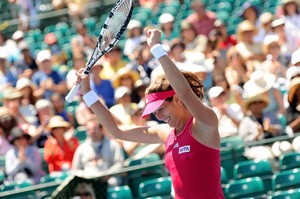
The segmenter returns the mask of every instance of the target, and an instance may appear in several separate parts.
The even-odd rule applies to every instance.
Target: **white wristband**
[[[153,46],[150,50],[152,54],[157,60],[163,56],[167,55],[167,54],[163,48],[161,44],[157,44]]]
[[[93,104],[99,100],[99,98],[96,93],[92,90],[90,91],[83,96],[83,99],[88,107],[89,107]]]

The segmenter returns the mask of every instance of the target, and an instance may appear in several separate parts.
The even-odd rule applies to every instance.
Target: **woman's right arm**
[[[114,118],[109,110],[98,100],[90,106],[90,107],[93,112],[97,117],[99,121],[104,127],[114,138],[124,140],[137,142],[150,143],[161,143],[162,141],[159,135],[160,133],[160,126],[154,127],[141,127],[133,126],[125,127],[121,129],[117,124]],[[80,90],[83,96],[90,91],[90,78],[82,73],[84,71],[81,69],[77,74],[79,79],[75,83],[81,82]]]

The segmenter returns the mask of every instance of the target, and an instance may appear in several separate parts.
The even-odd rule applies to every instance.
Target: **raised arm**
[[[195,94],[191,88],[188,82],[181,72],[176,66],[170,59],[166,54],[158,59],[163,68],[164,71],[177,96],[181,99],[192,115],[198,120],[208,124],[214,123],[217,121],[217,117],[210,107],[203,104]],[[151,49],[156,46],[154,45],[159,45],[161,32],[156,29],[146,29],[146,33],[148,38],[147,42]]]
[[[121,129],[117,124],[114,119],[111,113],[97,98],[96,102],[91,105],[90,107],[93,112],[97,117],[99,121],[107,130],[112,136],[118,139],[137,142],[148,143],[158,143],[163,142],[158,134],[158,129],[160,128],[154,127],[151,128],[147,127],[129,126]],[[83,95],[89,100],[93,100],[94,97],[98,97],[91,91],[90,84],[90,77],[83,74],[83,68],[76,73],[78,77],[76,84],[81,82],[80,90]]]

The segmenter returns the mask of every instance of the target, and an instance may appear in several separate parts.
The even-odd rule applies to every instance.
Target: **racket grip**
[[[77,93],[79,89],[80,85],[81,84],[77,84],[73,86],[71,90],[70,90],[68,94],[65,98],[66,101],[70,103],[74,100],[73,99]]]

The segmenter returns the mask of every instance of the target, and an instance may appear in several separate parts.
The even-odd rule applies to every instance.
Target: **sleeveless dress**
[[[224,199],[220,178],[221,174],[220,159],[220,153],[219,149],[215,149],[207,146],[201,143],[194,138],[191,132],[191,129],[193,118],[191,118],[186,125],[184,129],[180,134],[176,135],[173,129],[165,141],[166,152],[165,157],[165,164],[170,173],[175,193],[175,199]]]

